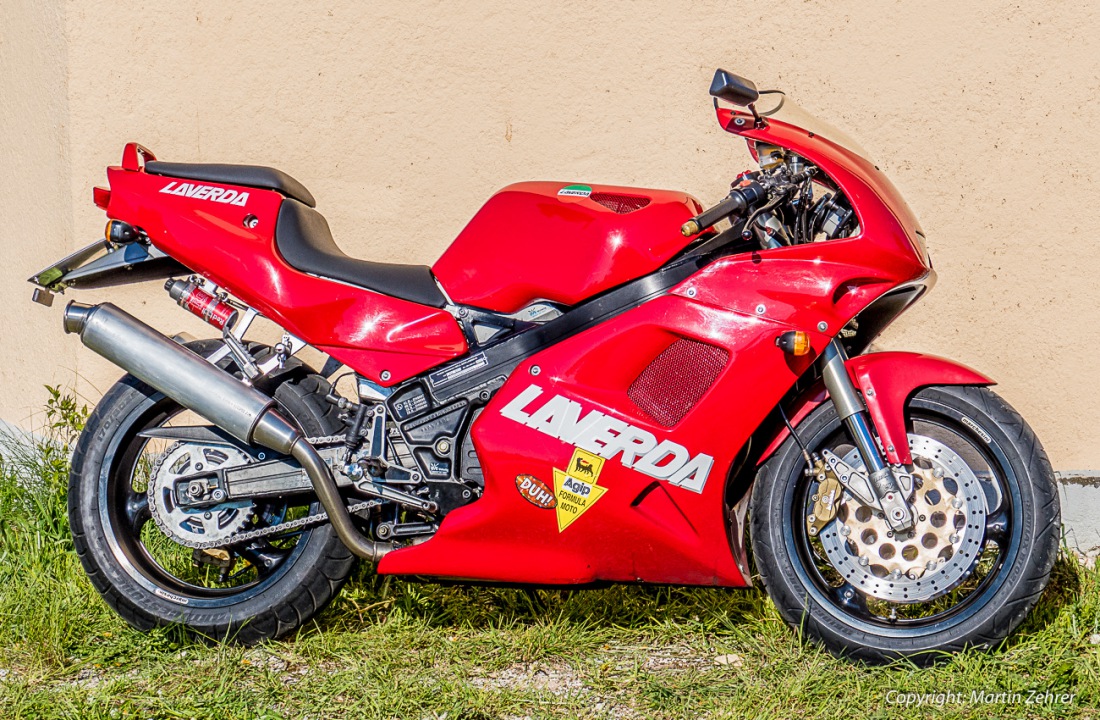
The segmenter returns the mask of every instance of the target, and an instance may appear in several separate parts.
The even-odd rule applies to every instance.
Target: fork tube
[[[824,383],[837,410],[861,456],[869,472],[872,476],[887,467],[879,451],[868,422],[865,405],[856,391],[844,365],[847,358],[844,348],[837,339],[833,339],[825,349],[823,356],[822,372]]]

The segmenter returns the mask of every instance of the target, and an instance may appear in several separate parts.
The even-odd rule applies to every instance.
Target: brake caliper
[[[819,484],[816,494],[812,498],[814,504],[812,512],[806,518],[809,536],[815,536],[836,517],[837,509],[843,488],[833,469],[827,466],[823,459],[818,458],[812,472]]]

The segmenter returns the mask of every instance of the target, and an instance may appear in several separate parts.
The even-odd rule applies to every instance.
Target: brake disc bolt
[[[950,536],[949,540],[951,544],[954,544],[958,542],[960,538],[958,534],[954,534]]]
[[[933,560],[934,561],[929,561],[926,566],[926,570],[930,572],[934,571],[935,570],[937,566],[937,562]]]
[[[840,531],[841,535],[846,537],[850,535],[851,531],[850,527],[846,526],[841,526]]]
[[[951,504],[954,509],[961,509],[964,503],[961,499],[955,498]]]
[[[858,561],[859,565],[863,567],[867,567],[869,564],[869,560],[867,557],[863,557],[861,556]]]
[[[854,594],[855,594],[853,589],[850,588],[844,591],[844,598],[848,600],[850,600],[854,598]]]
[[[944,472],[942,468],[935,468],[933,471],[933,476],[938,479],[944,478]]]
[[[212,517],[212,513],[208,511],[204,513],[204,518],[207,519],[211,519]]]

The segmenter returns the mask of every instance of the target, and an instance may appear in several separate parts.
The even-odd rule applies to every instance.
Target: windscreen
[[[830,124],[814,116],[800,107],[781,91],[775,90],[762,91],[755,105],[757,112],[762,116],[775,119],[821,136],[871,162],[870,154],[858,143],[842,131]]]

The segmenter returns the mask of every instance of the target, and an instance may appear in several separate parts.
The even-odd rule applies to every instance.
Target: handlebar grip
[[[686,222],[681,228],[681,233],[686,237],[692,236],[716,224],[732,214],[743,211],[746,207],[745,199],[739,190],[734,189],[727,198]]]
[[[750,182],[734,188],[726,198],[713,207],[694,217],[682,225],[681,232],[685,237],[689,237],[711,227],[731,215],[745,211],[749,206],[761,200],[766,196],[766,192],[762,186],[755,182]]]

